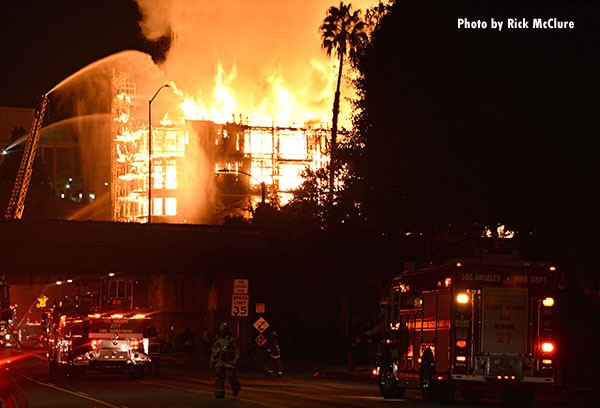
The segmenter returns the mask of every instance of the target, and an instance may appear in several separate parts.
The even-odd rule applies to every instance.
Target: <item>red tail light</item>
[[[457,340],[456,343],[456,347],[459,348],[465,348],[467,347],[467,343],[466,340]]]
[[[541,350],[545,353],[551,353],[554,351],[554,347],[553,343],[549,342],[543,342],[541,345]]]

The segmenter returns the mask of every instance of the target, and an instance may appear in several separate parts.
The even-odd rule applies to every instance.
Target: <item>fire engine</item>
[[[0,351],[2,351],[6,346],[14,344],[19,344],[19,340],[13,327],[13,322],[15,319],[16,310],[10,302],[10,295],[9,286],[4,275],[0,276]]]
[[[101,280],[99,294],[62,301],[46,317],[49,370],[51,374],[64,374],[76,378],[89,371],[94,371],[110,374],[122,374],[127,371],[132,378],[143,378],[147,367],[151,362],[150,354],[151,340],[146,333],[150,323],[149,317],[136,312],[133,308],[133,279],[108,277]]]
[[[401,398],[407,389],[420,389],[425,401],[451,401],[457,389],[468,402],[480,401],[486,392],[498,392],[505,403],[532,403],[536,387],[555,384],[556,378],[557,354],[556,305],[558,282],[556,268],[545,262],[530,262],[519,260],[518,254],[502,255],[487,254],[476,258],[452,260],[441,266],[407,270],[393,278],[389,298],[384,302],[385,316],[382,340],[377,355],[377,365],[372,374],[377,376],[380,392],[384,398]]]

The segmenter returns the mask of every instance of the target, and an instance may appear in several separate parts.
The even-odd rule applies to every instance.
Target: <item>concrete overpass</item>
[[[35,320],[37,316],[34,304],[41,295],[48,297],[50,303],[59,295],[74,294],[80,282],[96,279],[111,272],[132,277],[137,280],[135,304],[142,309],[156,313],[158,330],[164,334],[172,325],[177,333],[187,326],[198,334],[205,327],[213,328],[222,320],[229,320],[233,279],[244,278],[251,280],[254,300],[258,302],[256,277],[268,245],[265,238],[249,232],[209,226],[156,224],[152,225],[78,221],[0,221],[0,250],[1,274],[5,276],[11,287],[11,301],[18,304],[19,321]],[[55,282],[73,279],[74,284],[57,287]]]
[[[303,234],[293,230],[275,235],[217,226],[157,224],[150,225],[87,221],[57,221],[20,220],[16,221],[0,221],[0,247],[1,275],[5,274],[11,286],[11,302],[19,304],[18,311],[20,321],[33,320],[32,306],[42,293],[52,301],[57,295],[56,280],[74,279],[74,285],[60,287],[61,293],[75,290],[79,281],[97,278],[110,272],[125,274],[137,280],[135,305],[155,313],[158,331],[165,336],[172,326],[177,334],[186,326],[199,335],[205,326],[213,332],[221,320],[240,327],[240,338],[250,348],[258,334],[252,326],[260,314],[255,313],[255,303],[266,304],[264,316],[280,333],[286,349],[308,350],[322,344],[323,337],[330,337],[333,344],[341,343],[338,351],[345,353],[344,336],[350,314],[376,309],[380,298],[379,289],[373,282],[373,276],[386,271],[398,254],[385,237],[344,234],[332,235],[315,233]],[[231,301],[234,279],[249,279],[250,312],[248,317],[238,319],[231,316]]]
[[[2,272],[16,282],[52,281],[70,275],[88,276],[102,274],[112,271],[146,275],[156,273],[175,271],[195,273],[218,269],[227,270],[256,261],[257,253],[268,243],[253,233],[209,226],[157,224],[151,225],[85,221],[20,221],[0,221],[0,259],[2,263]]]

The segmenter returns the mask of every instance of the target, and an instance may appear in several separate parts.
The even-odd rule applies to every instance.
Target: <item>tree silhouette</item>
[[[330,148],[331,162],[329,180],[330,196],[332,200],[336,166],[337,154],[336,150],[337,138],[337,127],[339,111],[340,97],[340,90],[344,61],[347,54],[351,59],[355,56],[357,51],[362,48],[367,39],[367,35],[365,31],[365,24],[362,20],[360,10],[352,11],[352,7],[350,3],[346,5],[342,0],[338,7],[332,6],[327,10],[327,14],[320,28],[322,46],[329,57],[334,52],[339,60],[339,64],[337,82],[333,106],[331,149]]]

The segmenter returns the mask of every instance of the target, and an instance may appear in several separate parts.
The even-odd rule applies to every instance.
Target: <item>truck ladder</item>
[[[43,95],[38,105],[32,124],[29,137],[26,142],[23,154],[12,191],[5,215],[5,219],[21,219],[24,209],[25,200],[29,186],[33,169],[33,163],[37,153],[37,149],[39,142],[40,132],[48,101],[48,95]]]

